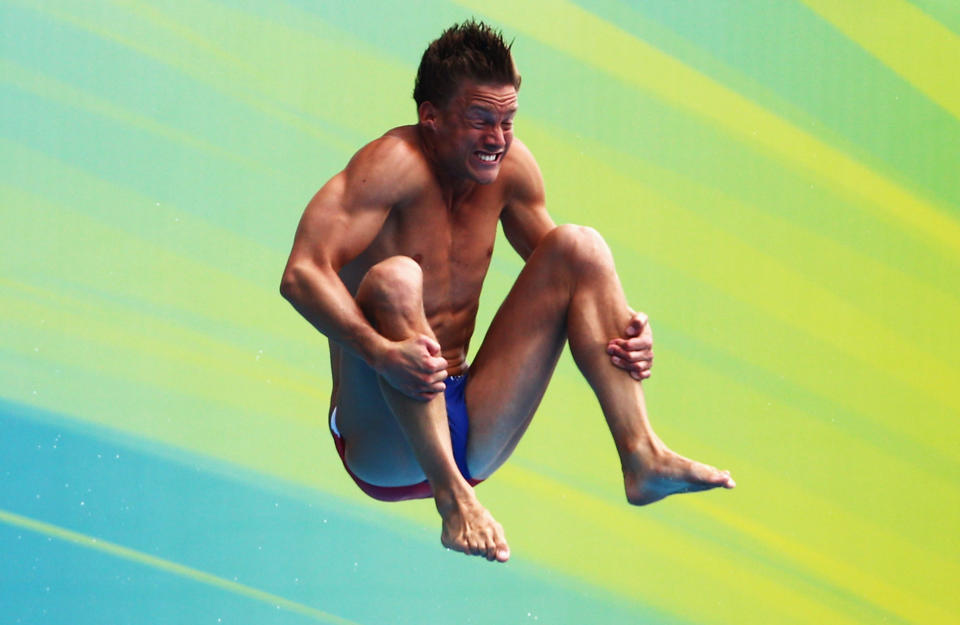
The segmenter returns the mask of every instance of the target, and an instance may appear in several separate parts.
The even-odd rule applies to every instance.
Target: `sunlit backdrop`
[[[0,617],[4,623],[380,623],[935,624],[957,622],[960,571],[960,330],[960,9],[950,0],[804,1],[359,1],[7,1],[0,5]],[[307,200],[363,143],[415,118],[411,84],[422,49],[444,28],[472,15],[496,25],[511,40],[523,78],[516,132],[540,160],[554,219],[595,226],[611,244],[631,303],[652,317],[658,358],[646,392],[657,431],[675,450],[734,471],[737,490],[674,498],[641,510],[625,505],[616,456],[595,401],[567,356],[516,456],[477,492],[506,528],[514,558],[502,567],[444,551],[432,503],[379,504],[362,496],[343,471],[324,423],[330,382],[325,341],[284,302],[276,290],[297,221]],[[522,264],[501,239],[482,300],[481,333]]]

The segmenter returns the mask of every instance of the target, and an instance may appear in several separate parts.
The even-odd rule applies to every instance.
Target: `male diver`
[[[548,384],[565,343],[597,397],[620,456],[627,501],[639,506],[673,494],[736,485],[729,473],[674,454],[653,432],[647,416],[641,382],[649,376],[653,358],[651,330],[646,316],[628,306],[608,247],[597,231],[581,226],[554,224],[545,207],[544,182],[533,155],[512,133],[521,79],[501,34],[483,24],[470,21],[449,28],[425,50],[415,81],[418,123],[396,128],[362,148],[310,201],[299,224],[280,291],[311,324],[329,338],[333,383],[329,425],[346,470],[364,492],[384,501],[432,497],[442,520],[441,542],[450,549],[505,562],[510,552],[502,527],[480,503],[473,489],[507,460],[528,426]],[[525,264],[469,367],[466,358],[475,323],[482,284],[491,259],[498,223]]]

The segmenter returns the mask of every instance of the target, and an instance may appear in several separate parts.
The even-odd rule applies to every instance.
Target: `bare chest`
[[[352,290],[362,277],[374,264],[395,255],[409,256],[421,266],[424,278],[424,303],[428,317],[445,313],[454,313],[475,309],[492,254],[502,202],[495,189],[482,188],[456,204],[445,201],[439,192],[426,194],[416,202],[393,209],[373,243],[346,270],[345,281]]]

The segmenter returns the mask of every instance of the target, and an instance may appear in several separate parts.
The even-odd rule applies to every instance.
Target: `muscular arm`
[[[501,222],[505,235],[513,248],[526,260],[546,234],[553,230],[556,226],[546,209],[544,184],[541,172],[532,154],[519,140],[514,140],[509,153],[509,169],[503,173],[508,176],[508,197],[506,205],[501,215]]]
[[[404,157],[404,146],[397,138],[385,137],[370,144],[357,153],[345,169],[320,189],[307,206],[299,224],[280,287],[281,294],[315,327],[328,338],[356,354],[372,365],[388,343],[367,321],[339,276],[338,271],[347,263],[358,256],[376,237],[392,207],[403,201],[408,189],[398,182],[409,165]]]
[[[506,237],[517,252],[526,260],[543,238],[556,227],[546,210],[543,179],[535,160],[527,148],[516,140],[510,152],[513,159],[510,172],[510,193],[508,202],[501,216],[501,221]],[[607,352],[613,365],[628,372],[633,378],[639,381],[650,377],[653,357],[652,346],[653,339],[647,315],[630,309],[631,318],[621,337],[610,338],[607,345]]]

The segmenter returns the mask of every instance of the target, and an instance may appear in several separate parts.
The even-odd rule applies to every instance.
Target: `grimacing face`
[[[457,178],[472,180],[480,184],[489,184],[496,180],[504,158],[513,140],[513,121],[518,105],[517,92],[513,85],[479,84],[473,81],[465,81],[447,104],[436,111],[436,151],[440,161],[450,174]]]

